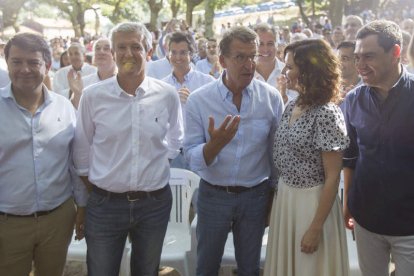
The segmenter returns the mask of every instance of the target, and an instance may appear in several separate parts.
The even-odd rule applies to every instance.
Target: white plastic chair
[[[199,176],[192,172],[187,170],[175,168],[171,168],[170,173],[170,181],[169,183],[171,187],[173,200],[171,213],[165,237],[162,251],[160,265],[175,268],[182,276],[193,276],[194,274],[189,274],[189,259],[192,254],[191,252],[191,244],[190,225],[189,214],[192,197],[194,190],[198,188]],[[128,265],[130,262],[130,256],[131,252],[129,250],[128,259]]]
[[[74,232],[72,240],[68,248],[67,258],[66,261],[72,261],[81,262],[86,264],[86,259],[87,247],[85,239],[79,240],[81,241],[75,240],[75,234]],[[125,276],[129,275],[129,261],[127,260],[129,248],[125,247],[124,250],[121,262],[120,269],[120,276]]]

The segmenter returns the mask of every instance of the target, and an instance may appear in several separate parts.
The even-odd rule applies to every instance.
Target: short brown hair
[[[298,83],[303,92],[299,94],[297,101],[298,105],[303,106],[313,106],[322,105],[331,102],[338,103],[340,98],[340,71],[339,60],[328,43],[321,39],[309,39],[295,42],[289,45],[285,48],[284,55],[291,51],[295,64],[299,69],[299,73]]]
[[[5,59],[8,60],[10,52],[10,47],[15,46],[24,50],[32,52],[41,52],[44,60],[46,64],[46,67],[50,67],[51,63],[51,51],[49,46],[47,42],[44,38],[39,35],[31,33],[18,33],[8,41],[4,49]]]

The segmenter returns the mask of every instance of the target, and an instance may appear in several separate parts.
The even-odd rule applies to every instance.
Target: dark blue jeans
[[[171,189],[169,187],[162,193],[156,196],[146,198],[134,201],[129,201],[126,199],[115,199],[108,196],[103,196],[92,191],[88,202],[85,226],[85,235],[87,246],[87,263],[89,276],[118,276],[120,268],[121,259],[127,236],[130,236],[132,245],[131,262],[131,276],[157,276],[162,248],[171,209],[172,201]]]
[[[197,276],[214,276],[218,274],[225,245],[229,231],[233,232],[235,251],[235,256],[237,263],[239,276],[252,276],[259,275],[260,265],[260,255],[263,235],[265,227],[266,210],[270,188],[269,184],[266,182],[252,189],[236,194],[229,193],[206,184],[204,180],[201,179],[198,198],[198,221],[196,230],[198,243],[197,246]]]

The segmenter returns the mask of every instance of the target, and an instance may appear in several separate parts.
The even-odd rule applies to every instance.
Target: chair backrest
[[[172,192],[173,198],[172,209],[170,215],[170,223],[185,224],[189,227],[190,223],[189,218],[190,209],[192,197],[194,190],[198,188],[199,178],[197,175],[190,171],[182,169],[175,168],[171,168],[170,173],[170,184]]]

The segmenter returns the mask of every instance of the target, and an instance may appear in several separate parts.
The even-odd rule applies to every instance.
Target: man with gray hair
[[[220,78],[191,93],[187,101],[185,121],[186,122],[184,152],[191,169],[197,172],[201,178],[198,201],[197,246],[197,276],[213,276],[218,274],[225,244],[229,231],[233,232],[236,258],[239,276],[259,276],[260,254],[271,187],[270,182],[272,164],[271,159],[274,132],[277,127],[283,111],[283,101],[277,90],[271,86],[254,78],[258,54],[257,37],[255,32],[245,27],[234,27],[225,33],[219,45],[220,49],[219,62],[225,70]]]
[[[78,111],[78,125],[75,132],[74,151],[74,161],[76,170],[90,190],[90,195],[87,207],[85,231],[85,236],[88,248],[87,255],[88,275],[93,276],[118,275],[124,246],[128,235],[131,240],[131,275],[157,275],[163,243],[172,204],[172,196],[169,184],[169,159],[174,159],[179,153],[183,136],[182,117],[178,94],[173,87],[161,81],[145,76],[146,59],[151,55],[151,35],[143,24],[129,22],[119,24],[112,29],[111,36],[112,47],[118,69],[117,75],[86,88],[83,92]]]
[[[73,91],[70,90],[69,81],[68,82],[69,75],[74,75],[79,74],[82,76],[86,76],[97,72],[96,67],[90,65],[84,62],[85,58],[85,50],[84,46],[79,43],[72,43],[68,49],[68,55],[71,65],[62,68],[57,71],[54,76],[53,81],[53,91],[64,96],[65,97],[72,100],[74,95]]]
[[[355,41],[358,30],[363,26],[363,22],[362,18],[356,15],[348,15],[345,19],[344,30],[345,40],[350,41]]]

